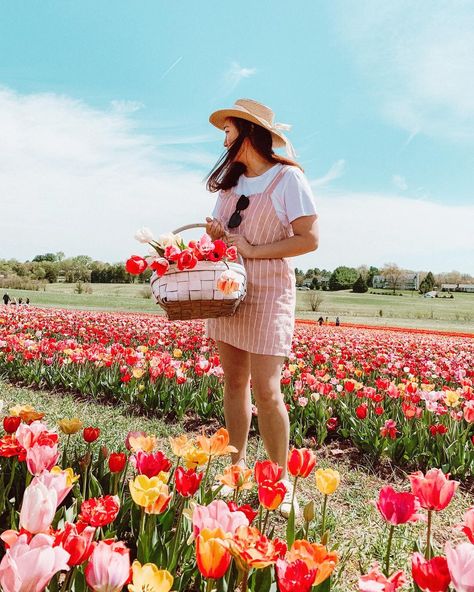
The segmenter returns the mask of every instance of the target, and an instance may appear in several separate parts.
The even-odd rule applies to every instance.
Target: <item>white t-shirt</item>
[[[310,215],[317,215],[313,194],[310,186],[303,172],[296,166],[288,167],[272,193],[272,202],[279,219],[286,226],[299,217]],[[232,188],[237,194],[251,195],[263,192],[268,186],[284,165],[278,163],[261,175],[254,177],[248,177],[241,175],[236,186]],[[211,215],[216,217],[218,206],[218,200]]]

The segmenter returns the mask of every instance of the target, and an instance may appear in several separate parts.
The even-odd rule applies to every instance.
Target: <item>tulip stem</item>
[[[206,592],[212,592],[213,580],[212,578],[208,578],[207,581],[206,588]]]
[[[266,512],[263,525],[262,531],[262,535],[266,534],[265,533],[266,528],[269,515],[270,511],[269,509],[266,509]]]
[[[426,559],[429,560],[431,559],[431,542],[432,520],[432,510],[428,510],[427,532],[427,543],[425,555]]]
[[[321,538],[323,538],[325,533],[326,517],[326,513],[328,496],[326,493],[324,496],[322,512],[321,534]]]
[[[390,561],[390,555],[393,537],[395,526],[391,524],[388,540],[387,547],[387,551],[385,561],[385,574],[387,578],[389,577]]]
[[[120,499],[122,500],[124,495],[125,486],[127,478],[127,474],[129,465],[129,456],[127,456],[126,464],[123,473],[123,478],[122,483],[120,487],[121,491]]]
[[[141,536],[144,532],[145,528],[145,524],[146,516],[145,509],[143,506],[141,509],[141,515],[139,532],[139,536]]]

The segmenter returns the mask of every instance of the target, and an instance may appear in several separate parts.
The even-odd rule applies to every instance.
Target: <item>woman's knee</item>
[[[265,384],[267,385],[253,385],[253,392],[256,405],[259,410],[265,410],[277,407],[282,403],[283,397],[279,385]]]

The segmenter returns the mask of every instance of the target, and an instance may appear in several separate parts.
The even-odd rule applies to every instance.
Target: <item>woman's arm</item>
[[[227,240],[228,244],[236,246],[239,253],[245,258],[263,259],[282,258],[298,256],[318,249],[319,239],[319,232],[318,217],[315,215],[299,217],[291,223],[294,234],[293,236],[274,243],[263,245],[252,245],[241,235],[235,235],[229,234]]]

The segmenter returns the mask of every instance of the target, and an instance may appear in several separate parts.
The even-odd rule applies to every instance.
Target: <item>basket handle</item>
[[[204,223],[193,223],[191,224],[185,225],[180,227],[172,232],[174,234],[195,228],[206,228],[207,225]],[[243,266],[244,266],[244,264],[242,256],[238,253],[237,254],[239,259],[239,263]]]
[[[192,224],[184,225],[173,231],[171,233],[176,234],[183,231],[195,228],[206,228],[207,225],[204,223],[194,223]]]

